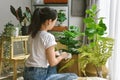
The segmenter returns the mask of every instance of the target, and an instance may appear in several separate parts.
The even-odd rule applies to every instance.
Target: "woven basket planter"
[[[83,76],[83,75],[80,69],[80,65],[78,61],[78,59],[80,56],[76,54],[77,55],[73,55],[72,58],[73,59],[68,60],[64,60],[59,63],[57,67],[58,73],[75,73],[79,76]],[[70,63],[71,60],[74,60],[74,63],[71,65],[61,70],[60,71],[61,67],[63,67],[65,64]]]

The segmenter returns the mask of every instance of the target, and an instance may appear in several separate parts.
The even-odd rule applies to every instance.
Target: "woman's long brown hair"
[[[48,19],[55,20],[57,17],[57,11],[53,9],[46,7],[45,8],[41,8],[40,10],[40,8],[36,8],[34,12],[31,20],[31,25],[30,23],[28,33],[31,34],[32,38],[34,38],[39,30],[40,30],[42,24],[44,24],[46,20],[50,20]]]

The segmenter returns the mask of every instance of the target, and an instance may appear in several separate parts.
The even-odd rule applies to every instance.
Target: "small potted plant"
[[[18,27],[16,27],[10,22],[8,22],[5,26],[3,33],[2,31],[2,36],[6,37],[17,36],[18,36],[19,32]]]
[[[56,31],[61,32],[65,30],[68,30],[68,26],[67,25],[63,25],[64,21],[68,18],[66,18],[65,10],[60,9],[58,12],[57,25],[53,27],[51,31]]]
[[[25,11],[24,14],[22,10],[20,6],[16,11],[15,9],[11,4],[10,6],[10,10],[11,12],[16,18],[19,22],[21,27],[23,28],[21,28],[22,32],[22,35],[27,35],[28,29],[27,25],[29,25],[31,21],[31,15],[32,17],[31,12],[30,10],[27,6]]]

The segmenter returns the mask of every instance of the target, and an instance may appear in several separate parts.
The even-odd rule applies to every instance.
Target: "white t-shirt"
[[[30,47],[30,55],[26,61],[25,66],[28,67],[43,67],[47,68],[49,64],[46,58],[46,55],[45,50],[49,47],[57,44],[55,40],[55,37],[53,35],[46,31],[40,31],[36,34],[35,38],[30,37],[32,36],[29,37]]]

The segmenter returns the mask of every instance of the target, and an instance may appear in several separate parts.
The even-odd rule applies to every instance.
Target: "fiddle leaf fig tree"
[[[93,5],[91,9],[87,10],[86,9],[86,14],[88,14],[88,17],[84,19],[84,22],[86,25],[85,35],[91,40],[97,40],[98,37],[101,36],[103,36],[104,35],[107,28],[104,22],[103,21],[104,18],[103,17],[97,18],[97,11],[98,13],[97,6],[95,5]],[[96,38],[96,39],[95,39],[95,38]]]
[[[104,33],[105,35],[106,33],[107,28],[103,20],[105,18],[101,17],[98,18],[97,15],[98,12],[97,7],[96,5],[93,5],[91,9],[86,10],[86,14],[88,14],[88,17],[86,18],[84,18],[84,22],[86,26],[86,28],[84,32],[86,37],[88,37],[88,39],[90,43],[88,44],[83,45],[80,49],[79,47],[79,51],[81,52],[80,63],[82,72],[83,70],[84,75],[86,75],[85,70],[85,68],[88,63],[93,63],[91,64],[95,65],[97,71],[97,68],[103,65],[105,65],[108,59],[111,55],[113,48],[112,50],[113,46],[113,40],[112,38],[104,37],[103,38]],[[99,77],[99,72],[97,72],[98,74]]]

